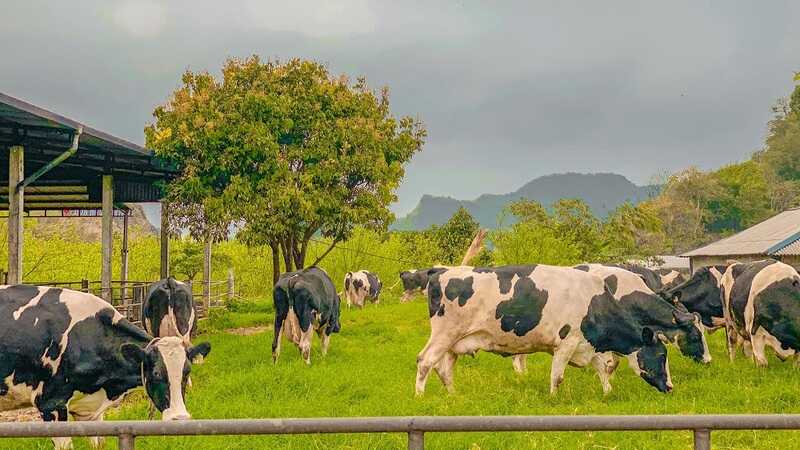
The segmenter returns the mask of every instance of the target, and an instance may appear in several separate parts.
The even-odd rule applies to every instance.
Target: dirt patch
[[[262,333],[268,331],[273,327],[267,326],[256,326],[254,327],[248,327],[229,329],[226,330],[227,333],[237,335],[243,336],[247,336]]]
[[[39,412],[35,407],[26,408],[0,412],[0,422],[28,422],[41,421],[41,416]]]

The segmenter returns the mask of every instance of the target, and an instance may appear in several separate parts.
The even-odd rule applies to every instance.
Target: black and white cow
[[[640,275],[619,267],[596,264],[584,264],[574,267],[600,277],[605,281],[607,287],[612,294],[635,319],[642,325],[651,327],[662,341],[676,345],[683,355],[705,364],[710,363],[711,358],[700,317],[690,313],[684,308],[675,306],[655,294],[645,283]],[[514,369],[520,373],[525,371],[525,355],[517,355],[514,359]]]
[[[659,269],[655,270],[636,264],[617,264],[610,266],[621,268],[637,274],[643,279],[648,288],[654,292],[658,292],[675,286],[685,281],[684,275],[679,271],[672,269]]]
[[[156,337],[176,336],[182,339],[187,346],[191,346],[191,337],[196,329],[196,308],[191,291],[186,284],[169,277],[156,282],[151,286],[147,297],[142,305],[142,323],[145,331]]]
[[[506,355],[546,352],[553,354],[550,389],[553,394],[561,382],[567,364],[583,367],[591,364],[598,372],[605,393],[610,390],[609,376],[614,354],[627,356],[632,369],[650,384],[664,392],[671,391],[666,349],[652,328],[643,326],[613,298],[601,278],[572,268],[537,265],[490,268],[456,267],[437,271],[431,274],[427,292],[432,335],[418,357],[416,389],[418,395],[423,393],[430,370],[434,369],[448,390],[452,390],[454,365],[460,355],[473,354],[480,350]]]
[[[311,340],[313,331],[316,331],[321,340],[321,348],[324,356],[327,352],[331,334],[340,332],[340,300],[333,283],[325,271],[315,266],[299,271],[282,274],[273,291],[273,296],[276,315],[272,348],[273,362],[277,362],[280,352],[280,336],[284,335],[299,348],[306,363],[310,365]]]
[[[191,418],[184,404],[185,385],[194,357],[209,354],[210,346],[207,342],[188,349],[178,337],[154,338],[124,319],[111,305],[94,295],[60,288],[15,285],[0,287],[0,410],[10,410],[31,405],[37,407],[44,421],[66,421],[69,414],[76,420],[102,420],[105,410],[119,402],[128,391],[142,385],[155,406],[161,411],[163,420],[181,420]],[[71,440],[67,438],[53,438],[57,449],[71,448]],[[93,438],[93,445],[102,445],[100,439]]]
[[[655,292],[658,292],[659,290],[663,290],[672,288],[686,281],[686,276],[681,272],[677,270],[671,269],[659,269],[656,271],[660,279],[661,287],[658,289],[654,289],[650,288]]]
[[[699,315],[704,326],[711,331],[724,327],[725,323],[721,293],[720,288],[723,275],[728,268],[723,265],[700,267],[687,281],[673,287],[657,293],[668,301],[682,304],[688,311]]]
[[[723,276],[720,284],[725,317],[729,356],[733,361],[738,344],[745,344],[745,354],[751,353],[756,365],[763,367],[768,366],[764,350],[767,346],[773,349],[779,358],[784,360],[800,352],[800,274],[791,266],[773,259],[749,263],[736,263],[729,266]]]
[[[427,268],[425,269],[413,269],[400,272],[399,274],[403,287],[404,291],[400,299],[401,302],[407,302],[417,293],[424,293],[427,288],[429,278],[428,273],[431,269]]]
[[[364,270],[353,272],[349,272],[345,275],[344,284],[344,293],[349,309],[353,303],[359,308],[363,308],[366,299],[370,299],[374,303],[379,303],[379,297],[382,285],[378,277],[374,273]]]

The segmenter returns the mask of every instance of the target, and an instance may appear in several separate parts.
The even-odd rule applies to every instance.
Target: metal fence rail
[[[197,420],[182,422],[136,421],[83,422],[46,422],[0,423],[0,437],[47,437],[118,436],[120,450],[134,450],[136,436],[169,436],[307,434],[338,433],[407,433],[409,450],[423,450],[425,433],[442,432],[537,432],[572,431],[692,431],[694,435],[694,449],[699,450],[710,450],[710,433],[714,430],[800,430],[800,415],[648,415],[622,416],[605,415],[601,416],[441,416],[275,419]]]

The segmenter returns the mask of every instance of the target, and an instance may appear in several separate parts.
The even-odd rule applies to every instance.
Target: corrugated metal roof
[[[800,239],[800,208],[795,208],[781,213],[760,223],[729,237],[683,254],[682,256],[715,256],[795,254],[793,253],[779,253]]]
[[[793,242],[776,251],[773,252],[772,255],[781,256],[800,256],[800,239],[798,239]]]

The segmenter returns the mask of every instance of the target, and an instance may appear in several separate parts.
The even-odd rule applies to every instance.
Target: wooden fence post
[[[231,301],[234,297],[235,293],[234,287],[235,289],[234,271],[233,267],[228,269],[227,286],[227,299]]]

